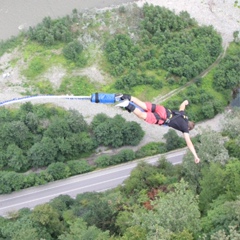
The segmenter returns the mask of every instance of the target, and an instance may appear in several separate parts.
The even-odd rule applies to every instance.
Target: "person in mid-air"
[[[149,102],[144,102],[133,96],[126,94],[122,94],[119,99],[124,100],[115,106],[126,108],[125,109],[129,112],[133,112],[138,118],[142,119],[151,124],[166,125],[175,129],[182,132],[184,136],[187,146],[193,154],[195,159],[195,163],[199,163],[200,161],[189,135],[189,131],[194,128],[194,122],[188,121],[188,117],[185,114],[185,107],[189,104],[188,100],[183,101],[180,106],[178,111],[173,111],[166,108],[164,106],[153,104]]]

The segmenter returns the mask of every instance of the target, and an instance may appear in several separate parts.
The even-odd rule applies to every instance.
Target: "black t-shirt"
[[[180,111],[176,113],[179,113],[175,115],[173,115],[173,116],[168,125],[168,126],[180,131],[183,133],[189,133],[188,124],[188,119],[187,119],[182,116],[186,114],[185,113],[184,111]]]

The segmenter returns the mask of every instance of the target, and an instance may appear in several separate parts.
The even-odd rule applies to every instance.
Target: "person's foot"
[[[129,101],[130,100],[126,99],[125,100],[120,102],[120,103],[114,106],[119,107],[123,107],[124,108],[128,106],[129,105]]]

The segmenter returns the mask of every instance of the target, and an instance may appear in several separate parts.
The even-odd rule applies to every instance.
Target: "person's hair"
[[[195,124],[194,122],[190,121],[188,121],[188,126],[189,130],[192,130],[194,128]]]

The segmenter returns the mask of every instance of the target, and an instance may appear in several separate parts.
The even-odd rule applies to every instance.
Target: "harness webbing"
[[[156,108],[156,104],[152,104],[151,112],[153,113],[156,118],[156,123],[154,124],[159,124],[160,119],[161,120],[164,122],[160,125],[167,124],[169,124],[172,120],[177,118],[177,117],[181,116],[186,120],[188,120],[188,117],[184,114],[183,114],[178,111],[172,111],[169,109],[165,108],[167,117],[166,119],[161,118],[159,114],[155,112]]]
[[[166,117],[166,119],[162,118],[159,114],[155,112],[156,108],[156,104],[152,104],[151,112],[153,113],[156,119],[156,123],[154,124],[159,124],[160,119],[161,120],[164,122],[160,125],[167,124],[171,121],[170,120],[172,117],[173,116],[171,110],[165,108],[166,112],[167,119]]]

